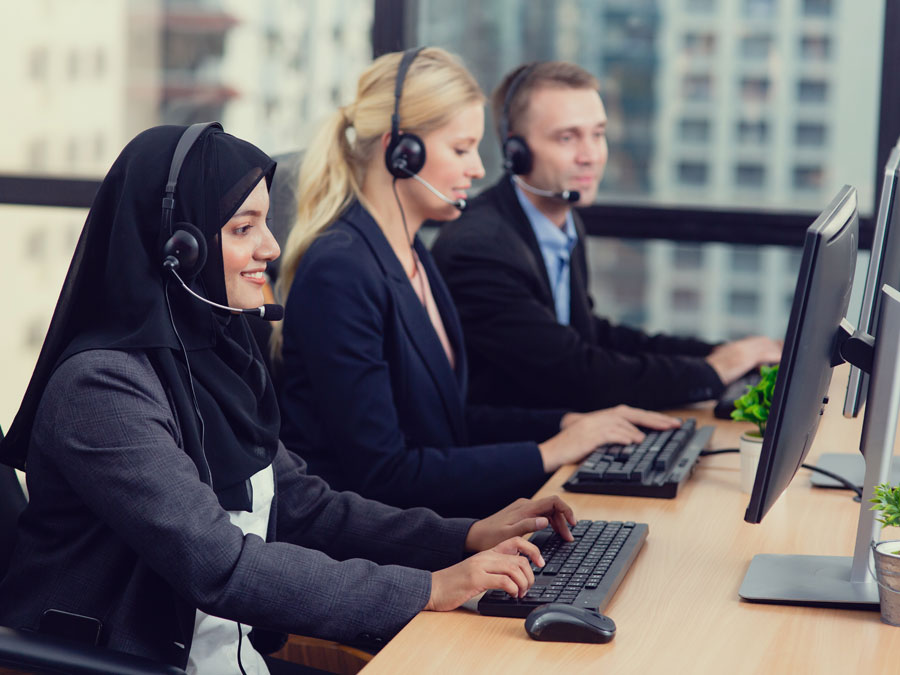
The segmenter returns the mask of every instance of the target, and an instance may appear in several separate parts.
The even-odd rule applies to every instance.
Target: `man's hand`
[[[575,516],[571,508],[557,495],[535,500],[521,498],[491,516],[475,522],[470,529],[465,542],[465,551],[485,551],[508,539],[525,535],[551,525],[557,533],[567,541],[574,540],[567,526],[576,524]]]
[[[776,363],[780,361],[784,341],[778,341],[762,336],[755,336],[742,339],[720,345],[714,348],[706,358],[707,363],[715,370],[719,377],[725,385],[731,384],[749,371],[757,368],[761,365]]]
[[[539,445],[545,472],[551,472],[563,465],[580,461],[599,446],[608,443],[616,443],[624,445],[641,442],[646,437],[637,425],[662,430],[680,427],[680,420],[660,413],[635,408],[625,405],[620,405],[612,408],[586,413],[567,413],[561,420],[561,432]]]

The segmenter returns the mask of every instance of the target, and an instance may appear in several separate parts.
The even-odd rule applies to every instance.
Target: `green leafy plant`
[[[894,526],[900,526],[900,486],[894,486],[884,483],[875,487],[874,492],[874,497],[869,500],[873,505],[870,510],[880,512],[881,517],[876,519],[883,527]]]
[[[777,364],[773,366],[760,366],[761,381],[756,385],[748,388],[748,392],[734,402],[735,408],[731,414],[733,420],[751,422],[757,425],[760,438],[764,435],[767,421],[772,403],[774,388],[779,366]]]

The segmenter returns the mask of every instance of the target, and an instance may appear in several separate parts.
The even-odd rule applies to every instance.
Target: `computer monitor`
[[[847,311],[856,262],[858,241],[857,197],[855,188],[845,186],[806,232],[802,257],[781,359],[755,481],[745,519],[758,524],[789,483],[805,458],[815,435],[832,375],[832,350],[835,333]]]
[[[885,480],[897,422],[896,395],[900,395],[900,355],[895,347],[900,336],[900,295],[888,287],[882,294],[878,331],[883,349],[868,336],[856,333],[845,319],[855,267],[858,237],[857,197],[855,189],[845,186],[808,230],[778,376],[754,485],[744,520],[758,524],[790,482],[809,451],[825,404],[833,366],[847,359],[871,370],[870,400],[867,406],[862,443],[866,459],[866,476],[853,557],[760,554],[753,558],[738,594],[744,599],[759,602],[850,607],[878,607],[878,590],[867,569],[869,543],[877,536],[877,523],[865,500],[872,495],[874,485]]]
[[[899,138],[885,165],[881,192],[858,325],[858,329],[874,336],[880,307],[881,288],[886,283],[895,288],[900,288],[900,200],[897,196],[898,180],[900,173],[900,140]],[[868,374],[855,366],[851,366],[844,406],[844,417],[856,417],[865,401],[868,387]]]
[[[884,166],[883,182],[876,219],[870,256],[863,294],[858,329],[871,335],[875,335],[880,309],[881,287],[886,284],[894,288],[900,288],[900,201],[898,181],[900,177],[900,138]],[[860,455],[843,453],[827,453],[820,456],[816,463],[818,467],[843,477],[852,485],[863,485],[865,463]],[[852,418],[858,415],[866,399],[869,381],[868,374],[862,369],[851,365],[843,412],[845,417]],[[845,485],[822,473],[814,473],[809,477],[814,486],[829,488],[845,488]],[[895,461],[889,471],[890,483],[900,483],[900,461]]]

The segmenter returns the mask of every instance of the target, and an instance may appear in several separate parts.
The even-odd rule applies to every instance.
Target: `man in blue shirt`
[[[492,102],[508,174],[476,198],[458,220],[444,225],[432,251],[460,313],[470,363],[470,401],[479,403],[592,410],[622,403],[644,407],[666,408],[719,396],[725,386],[758,365],[780,359],[780,343],[760,336],[717,345],[689,338],[647,334],[594,316],[588,285],[584,227],[573,205],[592,203],[607,160],[606,117],[596,78],[575,64],[560,62],[526,64],[509,73],[494,93]]]

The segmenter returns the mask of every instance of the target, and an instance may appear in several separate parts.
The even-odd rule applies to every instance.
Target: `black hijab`
[[[213,486],[224,509],[251,510],[250,476],[270,464],[277,448],[280,421],[274,390],[244,316],[219,311],[189,296],[162,267],[162,248],[170,233],[162,226],[162,200],[173,152],[186,127],[162,126],[142,132],[126,146],[99,187],[73,257],[42,350],[21,406],[0,448],[0,461],[24,470],[34,417],[48,380],[57,366],[69,356],[90,349],[142,350],[147,353],[171,400],[182,433],[184,449],[197,466],[201,479]],[[220,231],[263,177],[270,187],[276,162],[254,146],[212,127],[203,132],[186,157],[176,184],[174,222],[190,222],[202,232],[208,248],[207,262],[189,285],[199,294],[221,304],[227,304]],[[186,364],[179,336],[189,357]]]

